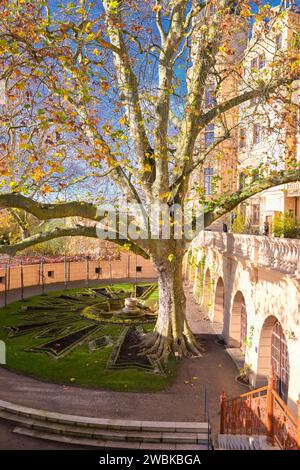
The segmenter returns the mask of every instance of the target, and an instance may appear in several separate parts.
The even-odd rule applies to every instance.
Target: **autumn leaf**
[[[160,10],[161,12],[162,6],[160,5],[156,5],[152,7],[152,11],[156,13],[158,13]]]
[[[47,193],[51,192],[51,189],[49,185],[45,184],[41,189],[41,191],[43,194],[47,194]]]

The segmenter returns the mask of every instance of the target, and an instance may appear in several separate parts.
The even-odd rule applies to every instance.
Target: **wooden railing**
[[[227,434],[266,435],[269,444],[273,445],[277,443],[281,449],[288,450],[300,450],[300,401],[298,401],[298,419],[294,416],[275,390],[275,379],[273,371],[270,375],[267,386],[254,390],[231,399],[227,399],[226,395],[223,391],[220,398],[220,434]]]

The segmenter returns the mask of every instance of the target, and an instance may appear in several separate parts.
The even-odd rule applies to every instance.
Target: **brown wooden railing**
[[[277,443],[281,449],[288,450],[300,450],[300,401],[297,402],[298,406],[298,419],[293,415],[287,406],[277,393],[275,389],[275,377],[273,371],[270,375],[267,386],[256,389],[231,399],[227,398],[224,392],[221,394],[220,401],[221,410],[220,429],[220,434],[266,435],[269,444],[273,445]]]

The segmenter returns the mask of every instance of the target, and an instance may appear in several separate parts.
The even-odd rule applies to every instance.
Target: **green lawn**
[[[148,370],[135,368],[107,369],[107,363],[116,345],[124,325],[112,324],[101,324],[101,336],[109,336],[113,344],[107,345],[95,351],[90,351],[89,342],[99,336],[99,332],[92,335],[84,343],[79,345],[62,357],[56,358],[49,355],[45,352],[31,352],[25,350],[52,340],[54,338],[45,336],[37,338],[37,332],[33,331],[14,337],[8,337],[9,333],[8,327],[18,326],[27,322],[31,322],[30,312],[24,311],[24,307],[40,306],[48,302],[60,303],[59,297],[63,294],[74,295],[80,295],[85,289],[71,289],[67,291],[52,292],[44,296],[36,296],[24,302],[14,302],[7,307],[0,309],[0,339],[5,341],[7,350],[6,367],[12,370],[32,376],[54,382],[91,387],[99,387],[114,390],[147,391],[156,391],[165,389],[173,380],[177,364],[174,359],[170,360],[167,369],[164,374]],[[79,316],[76,326],[83,328],[90,323]],[[130,290],[130,284],[117,284],[112,289]],[[40,320],[44,315],[47,319],[47,305],[45,311],[38,313]],[[153,323],[144,325],[145,331],[151,331]],[[157,290],[150,295],[152,299],[157,299]],[[65,308],[61,314],[65,315],[68,313]]]

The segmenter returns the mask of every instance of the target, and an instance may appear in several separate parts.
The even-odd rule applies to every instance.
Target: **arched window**
[[[275,374],[276,380],[276,390],[280,397],[287,403],[288,396],[289,372],[289,365],[288,350],[286,341],[284,333],[281,325],[277,320],[273,326],[272,332],[271,343],[271,364],[273,368]]]

